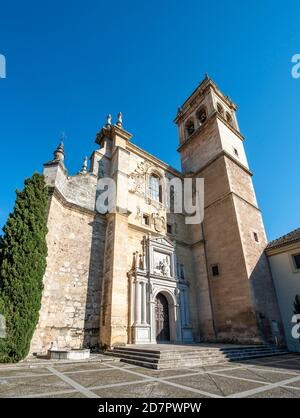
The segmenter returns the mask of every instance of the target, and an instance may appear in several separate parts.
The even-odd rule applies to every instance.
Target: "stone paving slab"
[[[230,362],[228,363],[219,363],[215,365],[210,365],[195,367],[191,368],[192,370],[205,371],[211,371],[228,368],[229,369],[231,369],[239,366],[239,364],[238,363]]]
[[[288,386],[294,386],[292,387],[299,388],[300,390],[300,380],[299,382],[295,382]]]
[[[230,377],[238,377],[244,379],[250,379],[264,382],[269,383],[279,382],[279,381],[287,379],[291,377],[291,375],[290,374],[280,373],[271,373],[267,371],[256,370],[255,368],[251,369],[247,369],[235,370],[226,371],[222,372],[222,375],[226,375]]]
[[[45,375],[49,374],[49,371],[45,368],[35,368],[33,369],[24,368],[20,369],[16,369],[8,370],[10,369],[0,370],[0,380],[4,377],[17,377],[28,376],[30,375],[34,377],[36,375],[45,374]]]
[[[280,388],[276,388],[271,390],[256,394],[256,395],[249,396],[249,398],[300,398],[300,393],[296,391],[289,389]]]
[[[121,383],[125,382],[129,382],[137,380],[141,380],[141,377],[138,377],[132,374],[128,374],[120,370],[116,370],[110,369],[112,370],[91,373],[89,372],[73,375],[71,376],[74,381],[85,387],[103,386],[106,385]]]
[[[98,361],[88,362],[50,362],[32,366],[32,364],[8,367],[4,365],[0,369],[0,397],[21,397],[76,398],[85,397],[128,398],[132,397],[141,398],[160,398],[165,399],[177,397],[183,398],[228,397],[242,397],[265,398],[275,397],[290,398],[300,398],[300,357],[291,354],[270,359],[266,358],[248,362],[235,362],[197,367],[176,369],[156,370],[147,369],[112,360],[107,362]]]
[[[0,384],[0,397],[11,397],[27,395],[34,394],[40,394],[55,391],[61,391],[65,390],[72,389],[70,386],[60,379],[55,376],[49,376],[45,377],[35,377],[23,378],[11,379],[7,380]]]
[[[134,369],[132,369],[136,372],[141,373],[145,375],[160,378],[162,378],[170,376],[183,375],[188,375],[194,372],[190,369],[169,369],[157,370],[138,367]]]
[[[246,390],[253,389],[261,386],[261,384],[251,382],[247,382],[226,377],[222,377],[214,375],[198,375],[193,376],[189,376],[188,380],[185,378],[181,378],[171,381],[175,381],[178,384],[186,385],[193,388],[206,392],[224,397],[233,394],[237,392],[242,392]]]
[[[58,364],[52,366],[57,370],[61,371],[62,372],[72,372],[86,370],[86,371],[93,370],[99,370],[107,369],[107,365],[103,363],[88,363],[84,364],[84,363],[77,364],[71,363],[73,364],[56,365]]]
[[[291,375],[300,376],[300,370],[294,367],[287,367],[287,368],[280,366],[282,367],[277,367],[279,366],[278,364],[274,365],[270,365],[258,364],[260,365],[255,365],[255,369],[258,370],[259,370],[272,373],[276,372],[277,373],[285,373]]]
[[[84,395],[79,392],[73,392],[75,393],[70,393],[57,395],[43,396],[39,396],[42,398],[87,398]]]
[[[144,383],[140,383],[133,385],[125,387],[115,387],[117,388],[102,389],[93,391],[103,398],[107,397],[120,398],[160,398],[164,399],[175,398],[198,398],[200,397],[205,398],[206,396],[184,390],[180,388],[169,386],[163,383],[159,382],[148,382]]]
[[[285,363],[283,368],[282,366],[278,367],[275,366],[275,367],[271,365],[271,367],[273,367],[279,371],[280,372],[291,372],[300,374],[300,365],[288,363]]]

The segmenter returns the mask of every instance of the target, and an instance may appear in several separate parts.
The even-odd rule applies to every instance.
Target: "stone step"
[[[205,361],[200,359],[191,361],[166,361],[157,363],[149,361],[144,360],[126,359],[121,359],[121,361],[141,367],[145,367],[155,369],[177,368],[190,367],[205,366],[218,364],[222,364],[230,362],[248,360],[255,358],[261,358],[262,356],[258,355],[256,356],[250,356],[242,357],[238,359],[231,359],[207,360]],[[285,354],[287,353],[286,352],[274,354],[273,353],[263,356],[263,357],[275,356]]]
[[[116,348],[109,350],[108,350],[105,352],[114,355],[141,355],[145,357],[154,358],[158,358],[158,360],[161,356],[161,353],[156,351],[156,352],[151,353],[138,350],[126,350]]]
[[[170,362],[175,363],[180,363],[183,361],[187,361],[190,363],[192,363],[200,360],[204,362],[206,361],[211,362],[222,361],[226,361],[227,359],[221,356],[216,356],[208,357],[210,356],[203,357],[199,356],[195,357],[171,358],[167,358],[163,359],[144,357],[141,354],[140,356],[136,355],[115,354],[114,356],[115,356],[125,361],[126,360],[131,360],[151,362],[157,364],[161,364]]]
[[[214,347],[208,348],[202,347],[198,349],[192,348],[188,348],[184,350],[180,349],[180,345],[178,349],[172,349],[165,351],[161,351],[158,349],[144,349],[141,345],[141,348],[131,348],[130,346],[122,347],[117,346],[112,350],[125,351],[136,352],[148,354],[153,354],[160,355],[164,353],[180,353],[189,351],[202,353],[203,351],[220,352],[220,351],[226,353],[232,351],[248,350],[248,349],[252,350],[253,349],[262,349],[269,348],[269,346],[265,345],[247,345],[249,346],[245,346],[230,348],[222,348]]]
[[[234,350],[223,352],[225,351],[219,350],[202,350],[184,351],[180,351],[176,353],[165,352],[161,353],[161,358],[171,356],[192,355],[221,355],[225,357],[228,357],[233,356],[236,354],[240,354],[240,353],[244,354],[253,353],[262,353],[272,351],[277,351],[277,349],[269,348],[254,348],[256,349],[238,350]]]
[[[261,346],[259,347],[250,347],[246,349],[240,350],[239,348],[235,348],[228,350],[226,350],[218,348],[211,348],[213,349],[207,348],[192,349],[178,350],[155,350],[151,351],[142,349],[126,347],[116,347],[112,350],[108,350],[108,351],[129,352],[134,352],[143,353],[146,355],[153,355],[174,354],[190,352],[196,353],[209,352],[213,353],[220,352],[224,353],[224,354],[237,351],[239,352],[242,351],[246,351],[261,350],[270,349],[270,347],[265,346]]]
[[[246,346],[225,348],[211,347],[195,349],[188,348],[177,350],[167,350],[152,349],[154,350],[134,347],[118,347],[107,351],[107,354],[119,358],[124,362],[142,367],[152,368],[154,369],[188,367],[202,366],[227,362],[248,360],[262,357],[266,357],[287,354],[287,351],[272,346],[264,345],[255,345],[253,346]]]
[[[116,350],[117,349],[110,351],[111,354],[130,355],[141,355],[145,357],[152,358],[162,359],[173,358],[180,358],[183,356],[189,356],[193,357],[204,356],[225,356],[224,354],[218,351],[212,352],[204,350],[200,351],[184,351],[175,353],[171,352],[170,354],[169,352],[150,354],[135,350],[136,351]]]
[[[191,367],[204,366],[221,364],[225,364],[230,362],[241,361],[248,361],[252,359],[259,358],[263,358],[260,356],[255,356],[253,357],[244,357],[240,359],[230,359],[215,361],[201,361],[201,360],[190,362],[191,361],[173,362],[166,362],[158,363],[158,367],[159,369],[170,368],[178,368]],[[270,354],[266,356],[263,357],[277,356],[279,354]]]
[[[175,359],[180,359],[184,356],[186,358],[207,357],[215,357],[232,358],[232,357],[251,354],[251,355],[258,354],[262,355],[266,353],[272,352],[276,352],[279,350],[275,348],[268,348],[240,350],[235,350],[224,352],[220,350],[209,350],[201,349],[203,350],[183,351],[183,350],[176,352],[164,352],[146,353],[141,350],[131,350],[121,349],[115,348],[114,350],[110,350],[107,352],[113,355],[132,356],[141,356],[147,358],[166,359],[170,358]]]
[[[253,345],[243,345],[231,347],[223,347],[217,348],[220,350],[225,352],[235,350],[240,350],[238,351],[252,349],[266,348],[270,348],[270,346],[266,344],[255,344]]]
[[[286,351],[270,351],[262,354],[257,353],[259,354],[245,355],[237,355],[228,359],[231,361],[236,361],[249,359],[254,358],[259,358],[273,356],[284,355],[289,353]]]
[[[242,359],[254,357],[261,357],[273,354],[283,354],[286,352],[280,352],[280,353],[272,351],[267,351],[263,353],[242,354],[238,354],[229,357],[220,355],[192,355],[187,356],[187,355],[179,357],[178,356],[170,357],[156,358],[158,357],[147,357],[142,355],[134,354],[116,353],[111,355],[123,359],[129,359],[146,361],[150,361],[156,363],[161,363],[171,361],[176,362],[174,361],[180,362],[184,360],[192,362],[201,359],[201,361],[220,361],[233,360],[231,361]]]

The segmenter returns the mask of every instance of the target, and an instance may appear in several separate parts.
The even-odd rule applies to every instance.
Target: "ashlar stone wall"
[[[44,287],[39,322],[31,344],[31,353],[47,351],[53,342],[57,348],[66,348],[97,347],[99,342],[100,312],[105,231],[106,221],[102,216],[79,208],[73,205],[68,204],[55,194],[51,198],[48,223],[49,232],[47,236],[48,249],[47,268],[44,280]]]

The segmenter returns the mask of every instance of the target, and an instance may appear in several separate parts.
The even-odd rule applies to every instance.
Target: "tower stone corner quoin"
[[[175,120],[178,129],[181,172],[135,145],[131,134],[123,128],[123,116],[120,112],[114,125],[110,114],[104,126],[96,136],[97,149],[91,154],[90,165],[85,157],[82,167],[76,175],[68,175],[64,147],[61,143],[54,153],[54,159],[44,164],[44,174],[49,190],[48,237],[48,256],[39,321],[31,343],[31,353],[42,353],[54,346],[60,349],[103,348],[132,344],[219,342],[256,344],[265,343],[284,345],[285,339],[271,274],[265,253],[267,242],[261,212],[258,206],[241,134],[236,115],[237,108],[230,98],[222,93],[212,79],[206,75],[204,79],[178,110]],[[186,224],[184,213],[169,213],[167,206],[166,187],[167,179],[204,178],[204,221],[194,225]],[[116,186],[116,211],[100,214],[95,207],[99,196],[98,181],[103,178],[113,179]]]

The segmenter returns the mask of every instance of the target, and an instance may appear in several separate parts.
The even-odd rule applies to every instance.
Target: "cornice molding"
[[[261,213],[261,210],[255,205],[240,196],[236,193],[232,191],[230,191],[224,194],[220,197],[203,208],[206,210],[215,205],[223,201],[227,198],[231,196],[234,196],[249,205],[256,210]],[[205,216],[204,214],[204,218],[205,220]]]
[[[158,166],[165,171],[167,171],[177,177],[183,177],[182,173],[166,163],[136,145],[131,142],[127,143],[127,149],[131,152],[149,161],[150,162],[154,165]]]
[[[208,167],[220,158],[222,157],[226,157],[236,164],[251,177],[253,176],[253,173],[245,166],[241,163],[225,150],[222,150],[217,154],[202,167],[198,170],[197,171],[192,173],[192,175],[189,174],[189,177],[195,177],[197,176]]]
[[[268,256],[272,256],[278,254],[284,253],[292,251],[299,249],[300,252],[300,240],[295,240],[294,242],[278,244],[277,246],[269,248],[266,248],[265,251]]]

